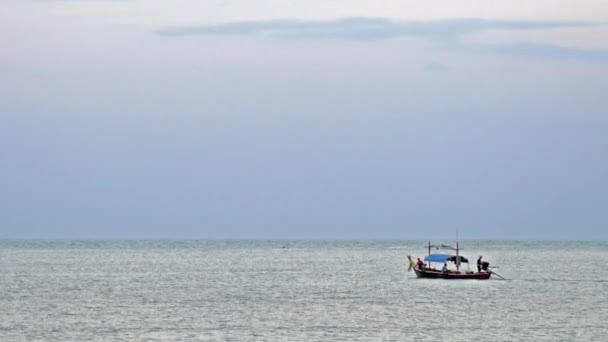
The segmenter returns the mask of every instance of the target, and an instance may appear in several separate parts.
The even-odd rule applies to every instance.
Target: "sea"
[[[418,279],[408,268],[407,256],[424,257],[426,241],[216,240],[0,240],[0,341],[608,341],[608,241],[460,241],[462,252],[473,264],[480,254],[503,279],[477,280]]]

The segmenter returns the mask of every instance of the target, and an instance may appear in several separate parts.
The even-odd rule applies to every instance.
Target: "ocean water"
[[[608,242],[480,241],[462,241],[463,254],[474,261],[479,254],[498,267],[494,270],[509,280],[467,281],[417,279],[412,272],[407,272],[407,255],[424,257],[424,241],[46,241],[41,240],[23,241],[0,240],[0,341],[608,341]]]

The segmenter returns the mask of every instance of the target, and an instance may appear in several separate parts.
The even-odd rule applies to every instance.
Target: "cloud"
[[[423,69],[427,71],[443,71],[450,70],[450,67],[444,64],[435,61],[425,65]]]
[[[608,50],[575,48],[541,43],[518,43],[502,44],[470,43],[464,42],[461,38],[466,35],[492,30],[536,30],[562,28],[595,26],[595,23],[575,21],[544,21],[510,20],[456,19],[421,21],[397,21],[384,18],[353,17],[333,20],[286,20],[240,21],[211,25],[168,27],[160,29],[155,33],[166,36],[191,36],[195,35],[218,36],[264,36],[281,39],[298,40],[356,40],[371,41],[393,39],[404,37],[419,37],[441,43],[439,47],[471,52],[490,53],[528,57],[577,60],[591,62],[608,62]],[[430,65],[424,68],[428,70],[438,70],[437,66]]]
[[[210,35],[267,36],[285,39],[334,39],[357,40],[374,40],[391,39],[409,36],[419,36],[437,39],[454,39],[466,34],[492,30],[519,30],[544,29],[570,27],[591,26],[592,23],[568,21],[531,21],[507,20],[458,19],[423,21],[397,21],[381,18],[354,17],[331,20],[278,20],[256,21],[240,21],[214,25],[187,26],[164,28],[156,32],[162,35],[176,36],[199,35]]]
[[[549,44],[537,43],[513,43],[511,44],[481,44],[469,46],[471,49],[485,52],[519,56],[548,58],[552,59],[571,60],[575,60],[591,62],[608,62],[608,49],[593,49],[575,48]]]

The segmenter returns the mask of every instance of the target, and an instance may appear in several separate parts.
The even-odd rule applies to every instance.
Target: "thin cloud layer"
[[[514,43],[512,44],[490,45],[478,45],[477,48],[481,51],[519,56],[539,57],[555,59],[576,60],[590,62],[608,62],[608,50],[604,49],[593,49],[575,48],[548,44],[536,43]]]
[[[511,31],[520,30],[538,30],[595,26],[590,22],[568,21],[487,20],[470,18],[423,21],[397,21],[381,18],[354,17],[331,20],[278,20],[256,21],[239,21],[214,25],[185,26],[163,28],[155,33],[166,36],[192,36],[196,35],[217,36],[263,36],[281,39],[296,40],[349,40],[372,41],[394,39],[405,37],[417,37],[443,43],[443,47],[481,53],[491,53],[530,57],[562,59],[572,59],[591,62],[608,62],[608,50],[575,48],[541,43],[520,43],[500,44],[466,43],[461,38],[466,35],[493,30]]]
[[[235,35],[244,36],[261,35],[287,39],[336,39],[359,40],[373,40],[390,39],[409,36],[417,36],[437,38],[456,38],[466,34],[492,30],[520,30],[591,26],[592,23],[568,21],[529,21],[507,20],[459,19],[424,21],[396,21],[380,18],[355,17],[324,21],[316,20],[311,21],[301,20],[240,21],[214,25],[186,26],[160,29],[158,33],[164,35],[182,36],[189,35]]]
[[[436,62],[432,62],[426,65],[425,65],[423,69],[427,71],[443,71],[450,70],[450,67],[442,63]]]

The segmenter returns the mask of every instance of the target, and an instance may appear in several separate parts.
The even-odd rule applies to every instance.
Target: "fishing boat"
[[[481,262],[481,269],[476,272],[470,269],[469,263],[468,259],[460,255],[460,250],[458,241],[455,247],[447,245],[433,245],[429,242],[427,247],[428,249],[428,254],[424,259],[425,263],[414,263],[409,255],[410,265],[418,278],[456,279],[472,279],[485,280],[490,278],[493,273],[489,268],[489,262]],[[439,253],[446,250],[454,252],[456,254]],[[437,264],[441,264],[440,268],[436,268]],[[466,268],[462,267],[466,265]]]

